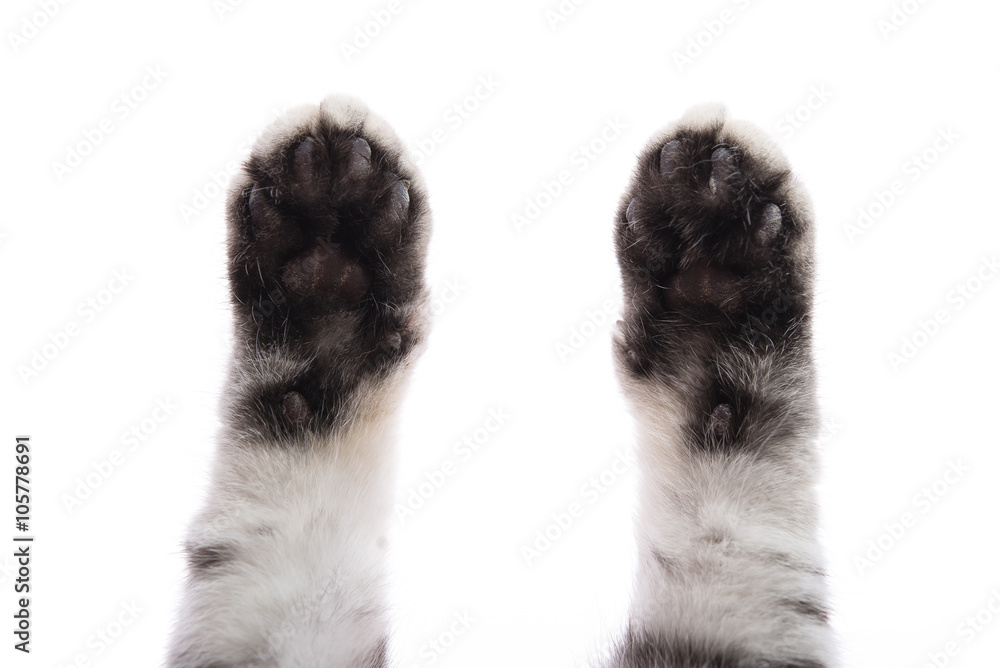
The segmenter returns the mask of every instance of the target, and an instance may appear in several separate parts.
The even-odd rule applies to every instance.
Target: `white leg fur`
[[[383,579],[385,538],[391,506],[394,429],[391,407],[382,391],[380,415],[367,414],[337,436],[309,436],[296,443],[222,443],[215,467],[210,497],[187,537],[189,546],[220,547],[223,559],[208,577],[193,576],[183,602],[171,653],[171,666],[190,668],[213,666],[261,666],[285,668],[315,666],[379,666],[384,657],[388,621]]]
[[[669,389],[662,388],[633,388],[631,395],[639,428],[640,506],[636,522],[639,560],[630,619],[633,629],[685,639],[707,647],[737,648],[753,657],[834,657],[835,651],[829,627],[824,623],[803,623],[803,613],[825,619],[826,588],[822,560],[816,541],[815,468],[813,446],[807,436],[793,446],[797,456],[775,459],[755,453],[714,453],[694,458],[680,426],[687,423],[687,401]]]

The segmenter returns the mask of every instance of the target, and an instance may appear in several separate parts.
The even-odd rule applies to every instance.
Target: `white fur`
[[[248,443],[224,444],[217,460],[210,499],[190,530],[189,541],[196,545],[231,545],[238,558],[213,577],[194,581],[186,593],[174,641],[175,651],[186,654],[185,667],[218,660],[250,666],[356,666],[386,632],[387,620],[382,582],[386,529],[391,506],[392,475],[390,454],[393,437],[390,419],[384,416],[355,421],[347,432],[336,438],[310,436],[295,444]]]
[[[803,623],[799,616],[775,614],[776,602],[808,598],[822,604],[826,599],[821,557],[816,546],[816,511],[812,493],[815,471],[810,456],[777,461],[752,454],[693,454],[678,425],[686,424],[685,399],[664,388],[649,388],[641,395],[634,395],[639,432],[638,458],[641,474],[641,499],[636,528],[640,554],[631,619],[640,628],[667,633],[670,637],[694,639],[716,647],[740,647],[757,656],[830,657],[834,651],[828,626]],[[658,556],[671,560],[671,566],[665,568]],[[798,444],[808,451],[810,442]]]

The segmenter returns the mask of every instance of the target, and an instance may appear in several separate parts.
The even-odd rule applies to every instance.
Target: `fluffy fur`
[[[640,557],[628,630],[613,666],[617,668],[823,667],[832,665],[834,653],[828,618],[822,560],[816,547],[815,458],[811,443],[817,426],[809,332],[812,244],[810,207],[777,148],[753,127],[728,121],[719,106],[695,109],[649,142],[619,208],[616,235],[626,302],[615,345],[621,381],[638,425],[641,498],[636,528]]]
[[[386,599],[382,588],[384,537],[390,506],[393,420],[410,364],[425,338],[427,299],[423,275],[429,223],[425,189],[391,129],[354,99],[330,98],[317,107],[302,107],[273,124],[254,149],[232,190],[228,208],[230,267],[236,340],[210,497],[191,527],[186,545],[190,578],[168,658],[170,668],[383,667],[388,664]],[[614,229],[626,300],[614,347],[622,385],[638,423],[641,502],[636,527],[640,556],[629,623],[608,668],[828,668],[835,663],[822,563],[816,544],[815,457],[811,444],[817,425],[810,333],[812,232],[809,202],[776,147],[755,128],[728,120],[720,107],[694,110],[650,141],[622,200]]]

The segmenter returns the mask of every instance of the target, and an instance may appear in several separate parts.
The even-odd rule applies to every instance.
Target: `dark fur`
[[[388,637],[384,637],[373,649],[363,664],[363,668],[385,668],[390,665],[389,654],[389,641]]]
[[[783,602],[790,610],[796,614],[814,619],[817,623],[828,624],[831,615],[825,605],[816,601],[805,599],[798,599]]]
[[[645,634],[630,632],[614,660],[613,668],[826,668],[822,663],[809,659],[796,659],[776,660],[759,657],[748,656],[738,649],[713,647],[683,639],[671,639]]]
[[[720,124],[707,130],[681,129],[641,154],[630,188],[623,197],[618,210],[615,236],[625,294],[621,345],[616,350],[623,368],[636,377],[674,386],[692,400],[700,419],[688,427],[692,447],[719,450],[754,448],[812,427],[814,413],[809,343],[809,315],[812,280],[807,251],[811,242],[809,220],[784,199],[791,175],[758,163],[742,147],[723,141]],[[771,386],[794,387],[801,399],[789,403],[786,392],[762,392],[749,385],[741,372],[748,359],[774,356],[777,375]]]
[[[236,321],[236,365],[248,365],[244,354],[277,350],[308,363],[308,368],[295,378],[254,379],[231,401],[232,425],[278,442],[304,430],[334,429],[361,380],[384,378],[421,341],[424,326],[418,308],[425,296],[424,273],[429,214],[425,195],[403,165],[398,153],[352,127],[334,127],[322,119],[268,152],[258,146],[245,164],[246,184],[231,193],[228,209],[230,266],[229,275]],[[408,185],[409,207],[400,214],[400,183]],[[357,147],[370,148],[370,169],[365,169]],[[318,266],[312,276],[305,267]]]
[[[190,577],[195,578],[201,577],[217,569],[234,560],[236,556],[230,547],[223,545],[201,545],[187,544],[185,547]]]

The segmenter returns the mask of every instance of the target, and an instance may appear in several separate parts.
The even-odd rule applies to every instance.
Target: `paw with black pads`
[[[623,281],[626,308],[618,341],[628,368],[638,372],[660,365],[678,364],[678,348],[703,356],[711,345],[739,335],[774,342],[796,334],[809,312],[811,284],[811,212],[808,198],[796,181],[784,157],[770,138],[752,125],[729,120],[721,107],[704,107],[690,111],[681,120],[652,139],[640,156],[630,186],[621,200],[616,223],[616,245]]]
[[[241,420],[260,420],[252,428],[287,434],[334,425],[354,391],[363,381],[378,383],[411,354],[424,337],[427,292],[423,275],[431,219],[422,181],[391,128],[355,99],[333,96],[317,106],[301,108],[274,122],[257,142],[231,190],[228,204],[230,279],[238,336],[236,365],[249,380],[235,410]]]

